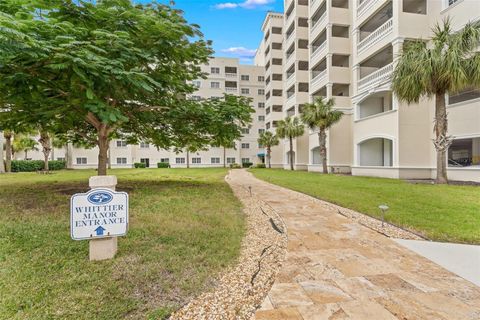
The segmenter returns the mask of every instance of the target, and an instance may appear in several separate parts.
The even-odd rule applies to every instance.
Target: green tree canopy
[[[279,145],[280,141],[277,135],[269,131],[264,131],[266,132],[261,133],[258,139],[258,143],[265,148],[267,152],[267,156],[268,168],[271,168],[271,147]]]
[[[290,166],[291,170],[294,170],[294,164],[293,143],[293,139],[303,135],[305,127],[300,121],[298,117],[287,117],[283,120],[279,120],[276,130],[277,136],[283,139],[285,138],[289,140],[289,158]]]

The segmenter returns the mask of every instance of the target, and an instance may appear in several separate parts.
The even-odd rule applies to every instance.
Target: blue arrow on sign
[[[97,227],[94,231],[95,231],[97,236],[99,236],[103,235],[103,234],[106,229],[101,226]]]

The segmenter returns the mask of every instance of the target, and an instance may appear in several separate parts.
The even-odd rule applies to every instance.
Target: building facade
[[[171,167],[187,167],[187,157],[190,167],[223,167],[235,163],[239,164],[243,162],[262,163],[264,159],[264,151],[257,141],[260,133],[264,130],[265,114],[265,88],[264,67],[240,64],[238,59],[230,58],[211,58],[208,64],[202,66],[202,71],[207,75],[206,79],[200,79],[193,81],[193,85],[197,87],[197,91],[188,98],[197,100],[223,97],[224,93],[245,96],[252,99],[252,106],[256,112],[252,114],[252,122],[250,126],[243,129],[243,137],[235,143],[235,148],[226,149],[220,148],[211,148],[205,151],[185,153],[185,152],[176,153],[170,150],[159,150],[153,145],[146,143],[131,145],[122,140],[114,140],[110,142],[109,155],[110,164],[112,168],[131,168],[136,163],[145,163],[146,167],[157,167],[157,162],[168,162]],[[51,159],[60,160],[68,160],[68,167],[73,169],[90,168],[96,168],[98,163],[98,148],[89,149],[77,148],[69,144],[63,148],[52,150]],[[26,159],[43,160],[43,155],[40,150],[28,151]],[[15,154],[15,159],[25,159],[25,152],[19,152]]]
[[[417,104],[407,105],[398,101],[391,89],[391,77],[398,56],[406,42],[416,39],[425,39],[431,36],[433,27],[447,17],[451,17],[454,30],[460,30],[467,22],[480,19],[480,1],[471,0],[284,0],[285,13],[268,13],[262,28],[264,38],[259,48],[265,58],[256,62],[265,66],[266,81],[267,130],[271,122],[290,116],[300,116],[302,104],[318,97],[334,98],[336,108],[344,112],[343,119],[329,130],[327,139],[329,171],[358,175],[413,179],[425,179],[436,178],[436,153],[432,142],[433,135],[434,103],[432,99],[425,99]],[[454,139],[448,153],[448,172],[450,180],[480,181],[480,90],[476,87],[449,96],[447,100],[449,123],[449,133]],[[294,145],[296,169],[319,171],[321,167],[317,132],[306,129],[306,136],[297,138]],[[276,47],[283,47],[283,58],[276,55],[275,59],[283,59],[283,74],[277,77],[283,80],[283,93],[277,92],[275,102],[271,102],[273,89],[268,80],[272,70],[273,58],[271,34],[274,27],[279,28],[283,17],[283,40],[275,39]],[[288,167],[288,146],[284,144],[274,151],[273,158],[282,160],[283,166]],[[269,110],[274,104],[281,112],[269,117]]]

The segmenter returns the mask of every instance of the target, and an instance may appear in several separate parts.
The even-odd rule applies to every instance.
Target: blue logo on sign
[[[90,203],[95,204],[105,204],[109,202],[113,199],[112,195],[108,193],[103,191],[98,191],[100,192],[95,192],[89,195],[87,199]]]

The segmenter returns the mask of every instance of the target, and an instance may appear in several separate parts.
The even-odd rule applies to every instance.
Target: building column
[[[332,92],[333,84],[331,83],[327,83],[326,86],[326,91],[327,97],[325,98],[329,99],[332,98]]]

